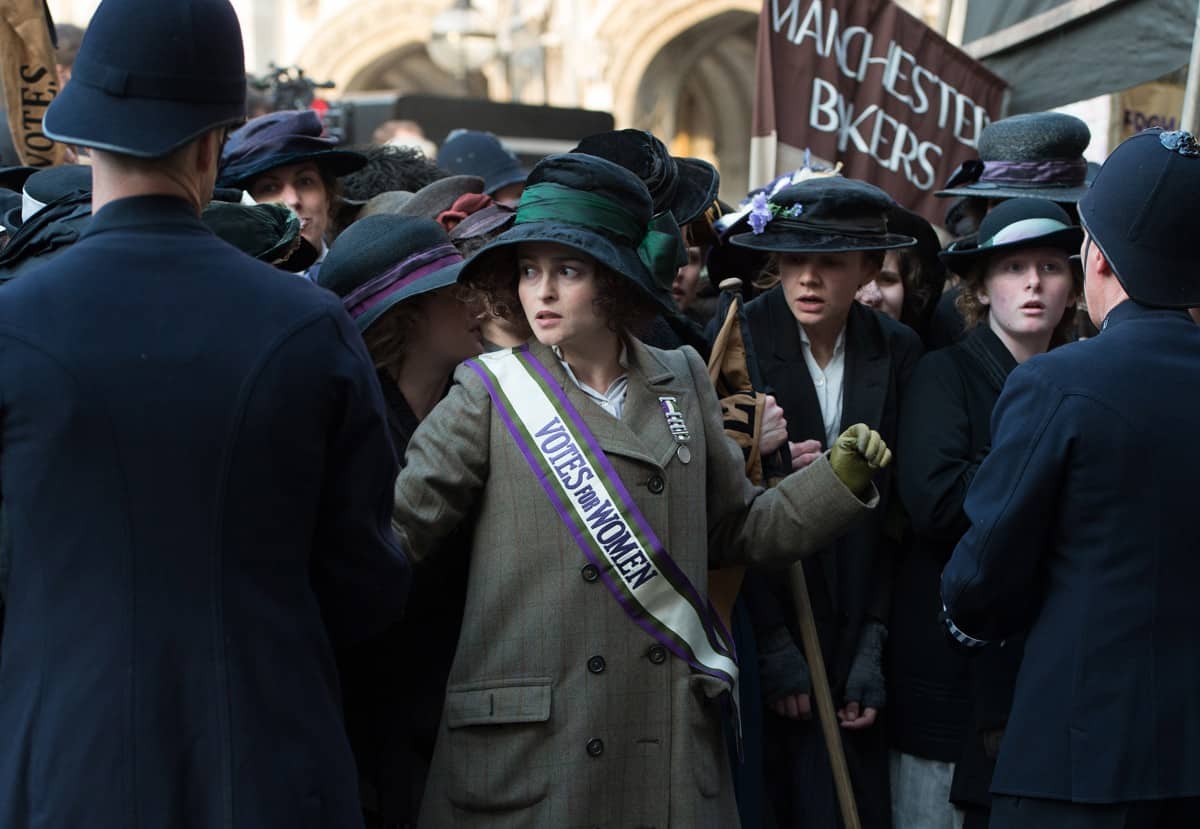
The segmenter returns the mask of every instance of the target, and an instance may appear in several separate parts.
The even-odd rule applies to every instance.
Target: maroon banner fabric
[[[962,161],[977,157],[976,143],[981,130],[1001,112],[1006,83],[890,0],[764,0],[758,35],[757,84],[752,140],[752,187],[802,165],[805,149],[821,160],[844,163],[843,175],[876,184],[905,206],[940,224],[949,205],[933,196]]]

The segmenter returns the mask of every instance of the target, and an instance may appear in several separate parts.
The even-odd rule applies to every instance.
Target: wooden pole
[[[1195,134],[1200,131],[1200,4],[1198,4],[1184,98],[1183,109],[1181,116],[1181,129]]]
[[[859,818],[829,683],[811,604],[802,562],[796,562],[789,570],[791,591],[798,619],[803,648],[809,667],[815,704],[831,765],[839,807],[845,829],[862,829]]]

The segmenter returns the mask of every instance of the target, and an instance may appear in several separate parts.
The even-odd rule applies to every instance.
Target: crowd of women
[[[263,114],[229,133],[220,155],[216,195],[202,217],[212,231],[249,254],[339,297],[372,359],[399,461],[391,526],[416,568],[404,619],[337,653],[345,714],[367,826],[838,826],[832,765],[817,722],[813,677],[783,566],[801,558],[858,809],[866,827],[983,827],[988,822],[989,784],[1022,651],[1017,641],[968,657],[952,645],[940,620],[939,574],[968,524],[962,501],[989,447],[989,418],[1008,374],[1021,362],[1089,332],[1076,311],[1082,284],[1075,203],[1086,188],[1088,128],[1073,117],[1045,112],[992,123],[980,138],[980,160],[963,168],[944,189],[951,238],[874,187],[814,163],[745,194],[720,190],[716,169],[701,160],[673,157],[654,135],[629,129],[585,138],[573,152],[544,158],[527,172],[493,135],[465,129],[449,135],[434,159],[408,146],[338,147],[312,111]],[[93,182],[87,166],[9,170],[0,279],[10,281],[69,249],[87,231]],[[705,360],[733,294],[741,301],[747,372],[761,395],[744,453],[724,433],[744,413],[718,399]],[[710,571],[748,565],[737,602],[723,614],[708,602]],[[772,487],[758,488],[746,478],[747,456],[759,458]]]

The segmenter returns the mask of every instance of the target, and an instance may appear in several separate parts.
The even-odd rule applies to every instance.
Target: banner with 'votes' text
[[[977,157],[976,142],[982,129],[1001,113],[1006,82],[889,0],[765,0],[759,23],[755,102],[751,154],[751,188],[803,165],[805,149],[824,161],[844,163],[843,175],[870,182],[884,189],[901,204],[940,224],[948,205],[933,196],[963,160]]]

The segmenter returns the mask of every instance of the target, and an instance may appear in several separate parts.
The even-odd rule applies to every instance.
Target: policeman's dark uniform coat
[[[184,202],[158,196],[117,201],[98,212],[83,240],[55,261],[4,288],[0,301],[0,404],[3,417],[0,481],[12,550],[0,678],[0,817],[2,826],[355,826],[360,820],[353,760],[344,733],[331,643],[366,635],[401,611],[408,573],[388,526],[395,468],[378,388],[360,338],[334,297],[253,260],[214,238]]]
[[[1193,637],[1200,624],[1200,558],[1196,554],[1195,470],[1200,464],[1200,447],[1193,438],[1200,401],[1200,330],[1184,311],[1154,306],[1200,305],[1200,294],[1190,266],[1200,149],[1192,143],[1187,157],[1158,146],[1159,135],[1144,132],[1117,148],[1081,205],[1082,221],[1132,298],[1111,309],[1099,336],[1033,358],[1011,373],[993,416],[993,449],[980,468],[964,506],[972,523],[943,574],[941,594],[961,639],[997,640],[1028,628],[1025,653],[993,783],[993,793],[1023,798],[1009,803],[1021,809],[1029,798],[1071,806],[1156,801],[1171,803],[1200,796],[1200,670]],[[1191,818],[1157,825],[1194,825],[1199,811],[1192,800]],[[1028,825],[1135,825],[1126,823],[1068,823],[1059,820]]]

